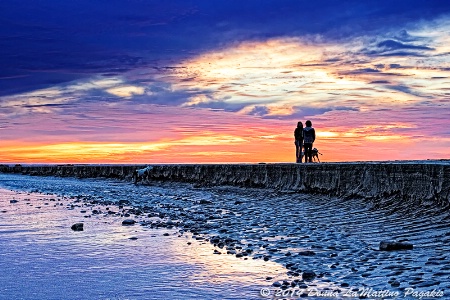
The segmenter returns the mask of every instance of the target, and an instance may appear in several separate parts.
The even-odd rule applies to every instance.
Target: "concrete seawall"
[[[194,164],[172,165],[154,165],[148,176],[141,182],[145,184],[155,180],[193,183],[198,186],[214,186],[227,185],[243,187],[266,188],[289,192],[297,192],[323,194],[345,198],[358,197],[370,199],[396,199],[407,200],[410,204],[415,202],[421,204],[425,201],[432,201],[434,205],[438,204],[447,207],[450,203],[450,161],[381,162],[303,164]],[[68,165],[14,166],[0,165],[0,171],[7,173],[20,173],[25,175],[75,177],[80,178],[114,178],[131,181],[132,174],[136,169],[143,168],[143,165]]]

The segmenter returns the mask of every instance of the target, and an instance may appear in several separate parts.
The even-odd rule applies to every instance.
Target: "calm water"
[[[214,255],[212,246],[206,242],[202,243],[180,233],[174,229],[150,229],[139,225],[131,226],[121,226],[123,218],[98,216],[84,217],[86,208],[82,203],[74,203],[74,199],[66,196],[20,191],[12,191],[4,187],[27,190],[30,184],[25,178],[0,175],[0,220],[0,299],[260,299],[259,294],[261,287],[271,285],[264,279],[269,275],[276,277],[286,272],[280,264],[258,260],[242,260],[230,255]],[[54,180],[56,190],[70,194],[86,193],[84,189],[70,184],[77,180]],[[77,222],[84,222],[84,232],[75,232],[70,229],[71,225]],[[91,187],[93,194],[100,184],[86,181],[79,184]],[[9,203],[16,199],[18,203]]]

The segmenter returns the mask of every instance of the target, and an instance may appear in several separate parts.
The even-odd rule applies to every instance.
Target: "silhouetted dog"
[[[139,183],[137,182],[146,178],[148,178],[149,172],[154,168],[151,166],[147,166],[146,168],[142,169],[138,169],[133,172],[132,180],[133,178],[134,180],[134,184],[135,184]]]
[[[312,157],[315,162],[317,158],[317,161],[320,162],[319,156],[318,156],[319,154],[322,155],[318,150],[317,148],[313,148],[312,151]]]

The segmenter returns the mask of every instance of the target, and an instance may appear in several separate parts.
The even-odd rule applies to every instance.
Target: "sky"
[[[311,120],[317,134],[314,145],[322,154],[319,158],[324,162],[433,159],[450,159],[450,2],[438,0],[366,0],[314,0],[81,0],[71,1],[49,0],[1,0],[0,5],[0,163],[228,163],[295,162],[294,130],[298,121]]]

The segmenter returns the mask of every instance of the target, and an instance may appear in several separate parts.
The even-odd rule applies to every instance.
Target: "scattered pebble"
[[[74,231],[83,231],[84,229],[84,224],[82,223],[76,223],[72,225],[71,228]]]
[[[133,225],[137,222],[135,220],[131,219],[126,219],[122,221],[122,225],[127,226]]]

